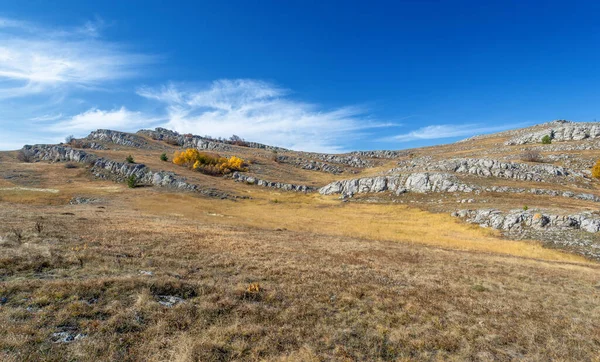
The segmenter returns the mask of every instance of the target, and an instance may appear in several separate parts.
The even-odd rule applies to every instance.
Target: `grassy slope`
[[[278,192],[202,175],[157,160],[161,151],[123,149],[98,153],[120,160],[130,153],[153,169],[171,170],[201,184],[253,197],[242,201],[218,200],[153,188],[130,189],[107,181],[92,181],[86,169],[66,169],[60,164],[17,164],[11,154],[0,153],[0,297],[8,298],[0,308],[0,356],[2,360],[303,360],[411,360],[454,359],[598,360],[600,345],[600,271],[599,265],[557,250],[545,249],[535,242],[513,242],[502,239],[494,232],[464,224],[448,216],[401,205],[385,203],[343,203],[333,197]],[[353,177],[306,171],[270,161],[271,153],[240,148],[236,153],[256,160],[251,172],[268,180],[321,185],[332,180]],[[595,204],[569,200],[510,195],[497,201],[500,207],[536,203],[575,208],[593,208]],[[51,343],[51,333],[67,330],[88,335],[86,339],[68,344]],[[421,154],[464,155],[454,145],[415,151]],[[67,205],[72,196],[101,198],[100,205]],[[160,294],[183,297],[184,302],[169,308],[158,304]],[[432,205],[442,195],[412,195],[418,206]],[[365,170],[358,176],[374,174],[392,166],[393,161],[383,161],[377,168]],[[481,149],[503,140],[481,140]],[[260,292],[249,292],[250,283],[260,283]],[[454,196],[444,200],[456,207]],[[151,270],[152,276],[139,273]]]
[[[12,164],[12,169],[33,169],[28,187],[59,189],[58,193],[35,191],[0,191],[1,276],[0,296],[8,299],[0,308],[0,350],[4,360],[225,360],[277,360],[510,359],[514,358],[594,360],[600,347],[600,267],[560,251],[544,249],[534,243],[504,241],[488,231],[464,225],[449,217],[396,205],[345,204],[331,198],[272,192],[239,184],[232,186],[251,195],[254,199],[236,202],[210,199],[183,193],[175,194],[152,188],[131,189],[109,182],[89,181],[85,170],[45,164]],[[52,333],[65,330],[86,334],[88,338],[65,345],[50,342]],[[64,204],[74,195],[102,198],[102,204],[73,206]],[[171,308],[158,304],[158,295],[179,295],[185,301]],[[260,292],[248,292],[250,283],[260,283]],[[12,229],[23,232],[19,242]],[[36,221],[44,225],[40,233],[35,228]],[[152,276],[140,274],[140,270],[153,272]],[[5,181],[3,187],[20,186]]]

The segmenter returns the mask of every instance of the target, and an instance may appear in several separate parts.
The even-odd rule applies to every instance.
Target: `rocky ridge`
[[[286,183],[275,182],[259,179],[255,177],[242,174],[238,172],[234,172],[231,176],[232,179],[238,182],[244,182],[248,184],[272,188],[280,189],[286,191],[304,192],[305,193],[313,192],[317,190],[317,188],[309,186],[303,185],[298,185]]]
[[[296,167],[301,168],[306,170],[327,172],[334,174],[339,174],[344,172],[344,169],[340,167],[326,163],[318,161],[303,158],[284,155],[279,155],[281,156],[277,156],[277,162],[284,163],[292,164]]]
[[[525,133],[517,136],[505,142],[506,145],[520,145],[534,143],[541,143],[541,138],[547,135],[550,136],[551,140],[560,142],[565,141],[578,141],[586,139],[594,139],[600,137],[600,123],[596,122],[580,123],[575,123],[567,121],[555,121],[548,124],[549,127],[533,132]]]
[[[91,171],[96,177],[106,179],[111,179],[118,182],[122,182],[130,176],[135,176],[139,183],[171,188],[181,190],[198,192],[213,197],[227,198],[229,195],[213,189],[202,189],[193,184],[187,183],[183,177],[177,176],[173,172],[160,171],[156,172],[151,170],[142,164],[133,164],[115,161],[99,157],[81,150],[74,149],[69,147],[56,145],[35,145],[33,146],[25,146],[22,152],[27,152],[34,160],[41,161],[61,162],[68,161],[87,164],[91,166]]]
[[[123,132],[116,131],[105,129],[98,129],[100,130],[93,131],[85,138],[88,140],[93,140],[97,141],[108,142],[119,145],[129,147],[143,149],[150,149],[154,148],[144,138],[131,134]]]
[[[386,191],[394,192],[398,195],[407,192],[427,193],[430,192],[463,192],[467,193],[472,192],[476,194],[483,192],[514,193],[528,193],[538,195],[556,196],[596,202],[600,202],[600,198],[590,193],[577,193],[569,191],[561,191],[548,189],[532,188],[517,188],[505,186],[495,186],[485,187],[477,185],[464,183],[452,174],[444,173],[417,172],[401,175],[391,175],[352,179],[337,181],[331,183],[319,189],[319,192],[324,195],[341,194],[343,198],[351,197],[359,193],[376,193]]]
[[[554,230],[580,229],[587,232],[594,233],[600,231],[600,218],[596,217],[591,213],[587,212],[571,215],[560,215],[529,211],[530,210],[512,210],[506,213],[496,209],[487,209],[469,210],[465,209],[454,212],[452,216],[461,218],[470,223],[480,224],[478,225],[505,231],[517,231],[527,227],[539,229]]]
[[[442,160],[434,162],[427,160],[411,161],[413,162],[405,161],[401,167],[390,170],[390,172],[407,171],[405,170],[418,169],[428,171],[436,171],[460,173],[486,177],[495,177],[521,180],[526,181],[545,182],[558,177],[584,177],[583,173],[567,169],[563,167],[549,164],[531,164],[511,162],[504,162],[492,159],[481,159],[467,158],[465,159],[456,159]]]
[[[187,148],[196,148],[202,150],[225,151],[232,151],[231,145],[235,142],[224,140],[219,140],[211,138],[188,134],[183,135],[177,132],[163,128],[157,128],[154,130],[141,130],[136,133],[144,135],[156,140],[164,141]],[[243,141],[239,144],[245,147],[277,151],[287,151],[287,149],[254,142]]]

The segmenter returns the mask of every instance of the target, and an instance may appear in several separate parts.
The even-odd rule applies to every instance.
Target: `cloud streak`
[[[29,23],[12,19],[0,18],[0,98],[21,97],[69,87],[88,87],[97,85],[103,82],[131,77],[138,74],[143,67],[155,61],[155,57],[129,51],[121,45],[103,41],[98,39],[98,32],[102,24],[99,20],[95,22],[87,22],[84,26],[71,30],[51,30]]]
[[[389,142],[395,141],[398,142],[407,142],[421,140],[443,139],[448,138],[469,136],[502,131],[513,128],[527,125],[523,123],[517,124],[505,124],[501,126],[485,126],[481,124],[446,124],[426,126],[410,132],[380,139]]]
[[[200,134],[209,134],[216,137],[227,137],[234,133],[251,140],[296,149],[323,152],[340,152],[345,150],[343,145],[374,128],[387,126],[371,119],[363,108],[357,107],[344,107],[326,110],[315,104],[307,103],[291,99],[289,91],[266,82],[248,79],[219,80],[202,89],[185,90],[173,84],[157,88],[141,87],[137,93],[143,97],[164,104],[167,119],[166,127],[182,132]]]
[[[161,120],[160,119],[145,115],[140,112],[134,111],[130,111],[124,107],[108,111],[97,109],[92,109],[63,120],[47,128],[52,132],[67,132],[82,133],[102,128],[107,129],[112,129],[124,131],[135,131],[145,127],[149,127]]]

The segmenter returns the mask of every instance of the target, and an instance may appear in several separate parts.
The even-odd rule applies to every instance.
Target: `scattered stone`
[[[158,297],[158,303],[164,306],[168,307],[172,307],[177,304],[179,303],[183,303],[184,300],[182,298],[174,296],[162,295]]]
[[[73,205],[86,204],[91,204],[100,202],[102,200],[95,198],[77,197],[73,197],[69,202],[69,204]]]
[[[60,331],[62,332],[57,332],[53,333],[51,337],[51,341],[55,343],[69,343],[81,340],[87,337],[87,335],[86,334],[78,333],[74,331]]]
[[[151,271],[147,271],[141,270],[138,272],[142,275],[151,276],[153,276],[153,272]]]

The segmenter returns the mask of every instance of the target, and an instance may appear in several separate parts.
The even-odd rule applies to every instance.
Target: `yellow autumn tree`
[[[599,159],[593,167],[592,170],[592,177],[599,179],[600,179],[600,161]]]
[[[246,171],[244,167],[244,160],[236,156],[231,156],[230,158],[222,157],[216,154],[213,154],[200,152],[196,149],[187,149],[183,151],[175,153],[172,159],[173,163],[181,166],[185,166],[203,173],[212,175],[225,174],[235,171]]]

